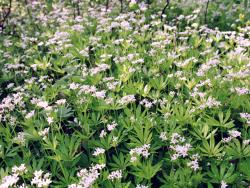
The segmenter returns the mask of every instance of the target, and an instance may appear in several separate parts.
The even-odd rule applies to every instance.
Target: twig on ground
[[[161,22],[163,19],[163,14],[165,13],[166,9],[169,5],[170,4],[170,0],[167,0],[166,4],[163,9],[161,15]]]

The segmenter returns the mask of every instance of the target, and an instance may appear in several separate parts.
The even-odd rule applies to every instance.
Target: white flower
[[[116,129],[114,128],[118,125],[117,124],[114,120],[112,123],[107,125],[107,127],[108,131],[112,131],[114,129]]]
[[[250,114],[248,113],[240,113],[240,117],[243,119],[247,119],[246,120],[250,119]]]
[[[52,182],[50,178],[50,174],[49,173],[43,174],[43,171],[41,170],[37,171],[35,171],[34,174],[34,176],[31,182],[32,186],[33,185],[35,184],[38,188],[47,187],[48,187],[51,182]]]
[[[129,95],[122,97],[119,101],[118,99],[118,103],[122,105],[127,104],[133,102],[135,102],[135,99],[134,95]]]
[[[28,119],[29,119],[34,116],[35,110],[34,110],[30,112],[27,114],[26,114],[25,118]]]
[[[103,91],[98,91],[93,94],[93,96],[95,96],[97,98],[104,99],[105,97],[105,95],[106,91],[102,90]]]
[[[18,182],[19,178],[17,174],[12,174],[14,175],[11,175],[3,177],[2,182],[1,180],[0,188],[8,188],[14,185]]]
[[[120,85],[120,82],[116,82],[118,81],[114,82],[109,83],[111,82],[109,82],[106,84],[109,90],[114,90],[119,83]]]
[[[95,148],[95,150],[93,154],[95,156],[99,156],[97,155],[104,154],[105,153],[105,149],[101,148]]]
[[[132,6],[136,4],[137,3],[136,0],[131,0],[129,4],[129,6]]]
[[[44,138],[42,139],[46,139],[47,136],[49,132],[49,129],[51,128],[47,127],[49,128],[45,128],[44,130],[38,132],[38,134],[42,137]]]
[[[47,117],[47,121],[49,125],[50,124],[54,122],[53,117]]]
[[[174,97],[175,93],[174,91],[170,91],[169,94],[171,97]]]
[[[248,126],[250,126],[250,114],[248,113],[240,113],[240,117],[245,120]]]
[[[18,186],[17,188],[28,188],[28,186],[23,183],[23,184]]]
[[[15,174],[20,175],[27,172],[27,170],[25,166],[25,164],[21,164],[19,167],[17,166],[12,167],[12,173]]]
[[[133,162],[137,160],[136,156],[140,156],[141,155],[146,158],[148,158],[149,154],[150,155],[149,151],[150,147],[150,144],[144,144],[143,146],[134,148],[135,149],[131,149],[129,153],[130,153],[131,157],[131,162]]]
[[[188,152],[191,146],[190,144],[184,144],[186,145],[181,146],[183,145],[178,145],[171,147],[179,156],[185,157],[189,154],[186,152]]]
[[[185,138],[180,136],[178,133],[173,133],[171,136],[171,144],[173,145],[170,145],[170,149],[174,151],[175,152],[171,157],[172,160],[175,160],[180,157],[184,157],[188,156],[188,152],[191,147],[192,146],[188,143],[187,143],[183,145],[184,141],[185,143]]]
[[[228,187],[228,186],[224,180],[222,180],[221,183],[221,188],[225,188]]]
[[[243,144],[248,145],[250,143],[250,139],[246,139],[248,140],[243,140]]]
[[[55,103],[59,105],[62,105],[66,103],[66,99],[59,99],[61,100],[57,100]]]
[[[104,130],[102,130],[99,136],[100,138],[104,138],[107,134],[108,133]]]
[[[130,22],[124,21],[123,20],[120,24],[121,28],[125,30],[130,30],[131,28],[131,27],[129,23]]]
[[[88,51],[85,49],[84,49],[80,51],[79,52],[82,56],[87,57],[89,56]]]
[[[106,64],[98,64],[97,67],[91,68],[89,72],[90,72],[90,75],[93,76],[101,72],[103,72],[110,68],[110,65]]]
[[[167,139],[166,132],[161,132],[160,136],[159,136],[162,141],[166,141]]]
[[[148,188],[148,186],[139,184],[138,185],[137,183],[136,188]]]
[[[89,168],[89,170],[87,169],[83,169],[78,172],[77,175],[80,178],[78,183],[76,184],[72,184],[67,187],[70,188],[90,188],[94,183],[98,177],[99,177],[100,173],[99,171],[103,169],[105,166],[105,164],[96,164],[96,165]]]
[[[118,137],[114,136],[113,135],[112,140],[113,142],[117,142],[118,141]]]
[[[75,83],[71,83],[69,86],[70,89],[75,90],[79,88],[79,84]]]
[[[239,137],[241,137],[241,132],[235,130],[232,130],[228,131],[230,136],[234,138]]]
[[[236,88],[232,88],[231,91],[234,92],[235,92],[239,95],[246,95],[250,93],[249,89],[248,88],[240,87],[242,88],[238,87],[234,87]]]
[[[122,177],[122,171],[121,170],[117,170],[110,173],[112,174],[109,174],[108,179],[111,179],[109,180],[114,181],[116,179],[121,179]]]
[[[224,143],[227,143],[231,141],[233,138],[232,136],[228,136],[230,137],[226,137],[222,139],[223,144]]]
[[[132,156],[130,160],[132,163],[136,161],[137,159],[137,157],[133,156]]]
[[[198,107],[201,109],[209,108],[216,107],[220,106],[222,104],[220,102],[215,100],[213,97],[209,96],[206,100],[202,102],[202,104]]]
[[[39,101],[36,105],[39,107],[44,108],[44,109],[48,107],[48,102],[44,101]]]
[[[173,133],[171,136],[171,144],[176,144],[181,142],[185,142],[185,138],[180,136],[178,133]]]
[[[199,166],[198,159],[195,159],[187,163],[187,167],[188,166],[194,170],[195,171],[199,169]]]
[[[18,143],[22,145],[25,144],[25,133],[23,132],[19,132],[15,138],[14,137],[14,142]]]
[[[154,104],[146,99],[143,99],[140,103],[140,104],[145,106],[147,108],[151,108],[153,105]]]

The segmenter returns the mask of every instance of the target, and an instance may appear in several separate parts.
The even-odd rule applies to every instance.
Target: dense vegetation
[[[143,188],[156,187],[167,188],[222,187],[245,188],[250,186],[250,40],[249,2],[245,0],[194,0],[167,1],[155,0],[138,1],[132,0],[67,0],[0,0],[0,152],[0,188],[16,187],[23,188],[29,187],[110,188]]]

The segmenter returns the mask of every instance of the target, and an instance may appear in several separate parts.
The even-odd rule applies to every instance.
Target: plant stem
[[[207,22],[207,18],[208,8],[210,1],[211,0],[208,0],[206,4],[205,15],[204,21],[205,25]]]
[[[108,10],[109,6],[109,0],[106,0],[106,12]]]
[[[121,8],[120,6],[120,11],[122,14],[123,10],[123,0],[120,0]]]
[[[248,7],[248,0],[244,0],[244,6],[246,10]]]

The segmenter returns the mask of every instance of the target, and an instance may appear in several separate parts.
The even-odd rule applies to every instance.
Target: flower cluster
[[[172,159],[173,161],[179,158],[180,157],[187,157],[188,155],[188,151],[190,150],[191,146],[189,143],[185,143],[185,138],[180,136],[178,133],[173,133],[171,136],[171,142],[170,149],[175,152],[174,153],[171,157],[171,161]]]
[[[146,158],[148,158],[149,154],[150,155],[149,151],[150,147],[150,144],[146,144],[141,147],[137,147],[133,149],[131,149],[129,153],[131,156],[131,162],[133,162],[137,160],[137,156],[142,156]]]
[[[112,180],[110,181],[118,180],[122,178],[122,171],[121,170],[117,170],[112,172],[108,175],[108,179]]]
[[[100,171],[105,167],[105,164],[97,164],[95,165],[94,165],[88,169],[83,169],[78,172],[77,175],[79,179],[79,182],[76,184],[72,184],[67,187],[70,188],[87,188],[91,187],[99,176],[100,175]]]
[[[34,176],[31,182],[32,185],[35,185],[40,188],[44,187],[48,187],[52,181],[51,180],[50,175],[51,177],[50,173],[47,173],[43,174],[45,173],[41,170],[37,171],[35,171],[34,174]]]
[[[228,130],[229,137],[227,137],[223,138],[223,142],[228,143],[226,142],[230,142],[233,138],[241,137],[241,132],[240,132],[236,130],[230,130],[229,132]]]
[[[95,148],[95,152],[94,150],[93,156],[98,156],[105,153],[105,149],[101,148]]]

